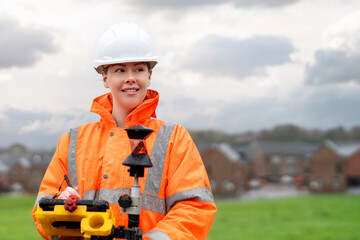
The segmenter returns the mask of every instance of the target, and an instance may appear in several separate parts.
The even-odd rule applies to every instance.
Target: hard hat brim
[[[94,69],[100,74],[103,72],[104,68],[104,66],[109,65],[124,63],[137,62],[148,62],[150,65],[150,69],[154,68],[157,63],[158,63],[157,61],[158,57],[154,57],[150,59],[148,58],[142,58],[124,59],[117,59],[106,61],[95,61],[95,64]]]

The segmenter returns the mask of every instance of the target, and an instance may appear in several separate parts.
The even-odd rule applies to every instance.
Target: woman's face
[[[147,64],[142,62],[135,62],[133,63],[125,63],[110,65],[107,70],[107,73],[102,72],[105,87],[110,89],[111,93],[113,97],[113,101],[114,107],[121,107],[125,110],[130,112],[135,108],[142,103],[146,95],[148,86],[150,85],[151,75],[151,70],[149,71]]]

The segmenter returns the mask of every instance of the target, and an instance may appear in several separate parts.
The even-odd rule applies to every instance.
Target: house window
[[[340,179],[338,177],[334,177],[332,181],[332,186],[335,190],[336,189],[340,188],[341,183],[340,185]]]
[[[228,180],[228,179],[224,179],[226,180],[223,180],[222,185],[222,187],[225,191],[230,192],[235,190],[235,184]]]
[[[335,166],[335,169],[336,173],[342,173],[343,171],[343,167],[341,163],[339,162],[337,162]]]
[[[272,174],[279,174],[280,170],[280,167],[278,165],[274,165],[273,167],[272,165]]]
[[[271,163],[274,165],[276,165],[280,164],[281,160],[280,156],[276,155],[273,155],[271,159]]]
[[[316,181],[318,184],[320,189],[323,188],[323,179],[322,178],[318,178]]]
[[[295,174],[295,167],[293,166],[287,166],[286,170],[287,168],[287,173],[288,175],[292,175]]]
[[[287,156],[286,159],[286,163],[289,164],[294,164],[295,162],[295,158],[292,156]]]
[[[323,188],[323,182],[322,178],[318,178],[316,179],[310,183],[310,188],[315,190],[319,190]]]

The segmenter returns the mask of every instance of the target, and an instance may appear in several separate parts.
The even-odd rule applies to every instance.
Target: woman
[[[189,134],[182,126],[170,124],[164,121],[156,119],[155,111],[159,100],[159,95],[156,91],[148,89],[151,81],[152,70],[157,63],[158,58],[153,51],[150,37],[144,30],[135,24],[129,23],[122,23],[110,27],[100,38],[95,68],[98,73],[102,75],[104,86],[111,91],[93,100],[91,111],[99,114],[102,119],[98,122],[84,124],[62,135],[60,139],[55,153],[41,184],[37,200],[54,195],[63,181],[63,175],[69,176],[73,188],[69,187],[60,189],[59,198],[66,199],[71,194],[76,195],[82,199],[105,200],[109,202],[113,210],[117,225],[127,226],[127,215],[120,213],[120,208],[117,202],[121,194],[129,192],[134,180],[129,176],[128,168],[121,163],[131,154],[131,146],[125,128],[141,125],[154,130],[144,141],[154,167],[145,170],[145,176],[139,179],[140,190],[142,199],[142,206],[140,216],[140,227],[144,234],[143,239],[205,239],[210,228],[216,212],[216,208],[212,195],[208,178],[200,156]],[[44,233],[39,223],[38,230],[43,237],[49,239]]]

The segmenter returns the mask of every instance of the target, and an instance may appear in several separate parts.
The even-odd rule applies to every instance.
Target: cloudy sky
[[[309,129],[325,129],[338,126],[351,127],[360,124],[360,112],[358,108],[360,99],[360,0],[195,0],[191,1],[145,0],[64,0],[55,2],[46,0],[0,0],[0,148],[15,142],[23,143],[33,147],[48,147],[55,146],[60,135],[70,128],[86,122],[99,120],[97,116],[89,112],[92,99],[106,92],[99,75],[93,70],[92,62],[98,37],[112,24],[125,21],[137,23],[147,30],[155,41],[161,60],[154,70],[151,87],[160,92],[160,103],[157,113],[159,118],[184,125],[188,129],[219,129],[230,133],[271,128],[276,125],[290,123]]]

